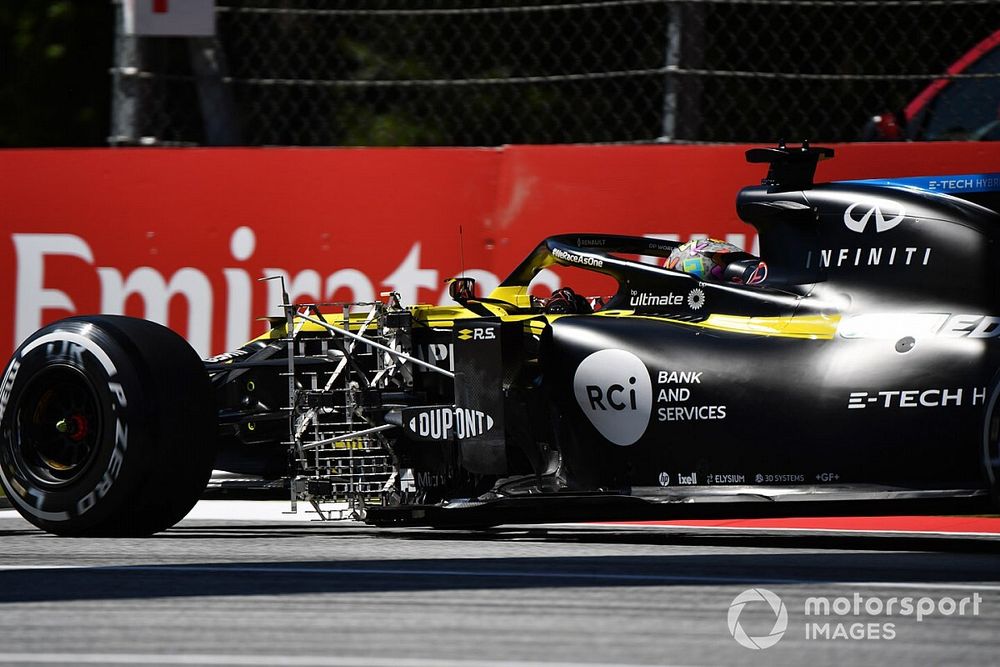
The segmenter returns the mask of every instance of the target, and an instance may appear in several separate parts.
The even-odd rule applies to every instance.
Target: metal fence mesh
[[[112,143],[173,143],[269,145],[498,145],[508,143],[642,142],[655,141],[738,142],[772,141],[777,138],[847,141],[859,139],[869,116],[887,110],[900,110],[966,52],[1000,29],[1000,1],[958,0],[944,2],[761,0],[597,0],[580,2],[468,0],[218,0],[216,39],[118,37]],[[969,88],[959,104],[983,107],[994,121],[1000,98],[1000,68],[995,61],[984,71],[961,73],[951,81]],[[957,133],[920,138],[963,138]]]

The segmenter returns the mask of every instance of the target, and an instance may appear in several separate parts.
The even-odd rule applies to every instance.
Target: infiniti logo
[[[843,219],[847,228],[855,232],[861,233],[865,230],[874,214],[876,232],[880,233],[892,229],[902,222],[906,213],[901,205],[887,200],[875,203],[855,203],[846,209]]]

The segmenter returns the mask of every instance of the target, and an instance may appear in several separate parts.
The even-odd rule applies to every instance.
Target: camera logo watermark
[[[788,614],[786,606],[776,594],[769,590],[762,588],[752,588],[744,591],[737,596],[730,605],[728,615],[728,624],[729,630],[734,639],[742,646],[756,650],[769,648],[778,643],[786,631],[788,623]],[[775,617],[775,621],[771,630],[768,634],[760,636],[749,636],[740,623],[740,616],[747,605],[753,603],[764,603],[769,606]]]
[[[852,640],[894,640],[897,636],[897,626],[902,619],[914,619],[918,624],[933,616],[967,616],[978,617],[983,597],[977,592],[970,596],[961,597],[867,596],[860,593],[839,597],[809,596],[803,602],[804,638],[809,641]],[[789,620],[786,606],[778,595],[764,588],[752,588],[742,592],[731,603],[728,613],[728,625],[731,635],[741,646],[756,650],[770,648],[779,642],[786,632]],[[775,618],[771,632],[756,637],[748,634],[740,622],[740,617],[746,606],[754,604],[770,609]]]

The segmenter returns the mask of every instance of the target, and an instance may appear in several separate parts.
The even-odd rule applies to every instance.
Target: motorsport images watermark
[[[962,597],[866,596],[856,592],[851,596],[828,597],[824,596],[808,597],[804,602],[802,612],[805,619],[804,636],[805,640],[892,640],[896,638],[898,619],[913,619],[919,623],[932,616],[979,616],[982,596],[977,592],[970,596]],[[757,650],[770,648],[780,641],[788,629],[789,617],[787,606],[778,595],[764,588],[750,588],[736,596],[729,607],[727,619],[729,631],[736,642],[749,649]],[[765,612],[771,630],[759,633],[760,628],[754,627],[754,635],[747,631],[740,619],[747,607]]]

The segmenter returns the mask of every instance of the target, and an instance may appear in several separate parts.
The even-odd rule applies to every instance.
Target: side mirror
[[[459,304],[464,306],[468,300],[475,298],[475,288],[476,282],[474,278],[468,277],[456,277],[448,280],[448,289],[450,297]]]

